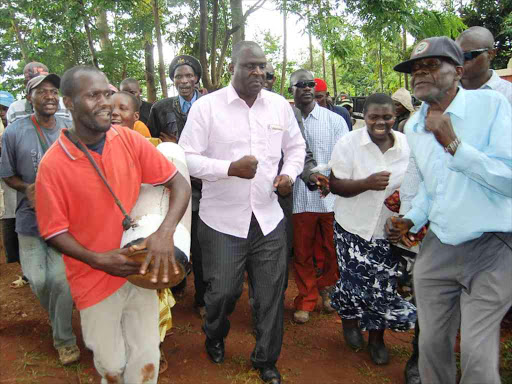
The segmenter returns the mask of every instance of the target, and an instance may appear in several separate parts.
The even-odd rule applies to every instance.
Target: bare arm
[[[385,171],[381,172],[375,173],[364,179],[353,180],[351,179],[339,179],[334,176],[333,171],[330,175],[330,190],[331,192],[340,196],[350,198],[370,190],[385,190],[389,182],[390,173]]]

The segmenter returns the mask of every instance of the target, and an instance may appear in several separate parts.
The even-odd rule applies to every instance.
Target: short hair
[[[93,66],[76,66],[67,70],[62,77],[60,85],[60,90],[63,96],[73,97],[73,91],[76,87],[75,81],[78,74],[82,72],[96,73],[100,74],[106,78],[105,74],[97,68]]]
[[[49,72],[48,68],[45,64],[38,62],[34,61],[25,65],[23,72],[24,73],[29,70],[31,70],[35,68],[42,68],[46,71],[44,72]]]
[[[127,78],[121,81],[119,88],[121,89],[124,85],[135,84],[140,88],[139,81],[137,79],[131,78]]]
[[[241,52],[248,48],[258,49],[259,50],[263,51],[259,45],[255,42],[251,41],[241,41],[233,45],[231,58],[233,66],[237,62],[240,56]]]
[[[119,95],[123,95],[129,98],[131,103],[133,107],[134,112],[139,112],[140,110],[140,105],[138,99],[132,94],[128,92],[124,91],[120,91],[113,94],[112,97]]]
[[[367,115],[366,114],[370,106],[375,104],[382,105],[391,105],[394,113],[395,107],[394,102],[390,96],[386,94],[380,93],[375,93],[371,95],[366,99],[363,109],[363,115]]]
[[[290,79],[290,87],[294,86],[295,82],[294,79],[298,77],[299,75],[304,74],[310,75],[312,79],[314,78],[312,73],[309,71],[305,69],[299,69],[291,74]]]

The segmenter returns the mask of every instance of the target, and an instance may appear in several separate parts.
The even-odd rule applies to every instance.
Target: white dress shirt
[[[335,203],[335,220],[347,231],[355,234],[367,240],[385,238],[384,226],[387,219],[395,214],[383,204],[386,198],[399,189],[404,177],[409,158],[410,152],[405,135],[399,132],[391,131],[395,139],[393,147],[383,153],[371,139],[365,127],[348,133],[339,140],[334,149],[330,163],[335,177],[339,179],[348,179],[357,180],[366,178],[372,174],[383,171],[387,171],[391,173],[387,190],[377,191],[370,190],[353,197],[348,198],[337,196]]]
[[[203,180],[202,196],[200,202],[199,215],[205,224],[220,232],[242,238],[247,238],[253,212],[265,236],[275,229],[283,217],[273,186],[282,152],[284,153],[284,163],[281,174],[290,176],[293,180],[303,171],[305,155],[305,144],[290,104],[281,96],[262,89],[251,109],[238,95],[230,83],[227,87],[200,98],[192,105],[179,144],[184,148],[190,175]],[[247,155],[254,155],[259,162],[255,177],[250,179],[228,176],[229,164]]]

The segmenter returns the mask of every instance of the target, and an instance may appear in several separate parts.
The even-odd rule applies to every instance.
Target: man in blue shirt
[[[389,220],[386,227],[390,240],[398,241],[407,231],[416,232],[429,220],[430,228],[415,262],[414,278],[419,320],[421,329],[419,346],[420,352],[419,367],[422,383],[455,383],[456,375],[454,348],[457,331],[461,327],[461,383],[500,383],[499,368],[499,337],[500,323],[512,301],[512,286],[509,281],[512,270],[512,119],[511,105],[501,94],[487,90],[467,91],[457,86],[463,75],[464,53],[457,44],[447,37],[436,37],[423,40],[414,49],[410,59],[396,66],[394,70],[412,74],[412,84],[415,96],[424,102],[421,108],[406,124],[405,129],[414,159],[420,172],[421,181],[410,211],[402,218]]]
[[[155,103],[151,109],[148,126],[152,137],[158,137],[164,141],[169,141],[177,143],[184,128],[191,106],[201,95],[195,88],[201,79],[202,71],[201,65],[197,59],[188,55],[181,55],[174,58],[169,67],[169,76],[178,92],[178,96],[166,98]],[[194,275],[195,295],[195,301],[194,305],[201,317],[205,316],[205,307],[204,296],[206,289],[206,285],[203,281],[202,264],[202,254],[197,237],[197,225],[199,217],[199,202],[201,197],[202,183],[199,179],[191,178],[192,190],[192,206],[191,251]],[[171,290],[177,296],[182,295],[186,286],[186,279]]]

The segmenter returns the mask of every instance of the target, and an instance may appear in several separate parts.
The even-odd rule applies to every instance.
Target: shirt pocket
[[[279,160],[282,155],[282,144],[283,130],[273,129],[269,126],[267,136],[267,156],[272,160]]]

